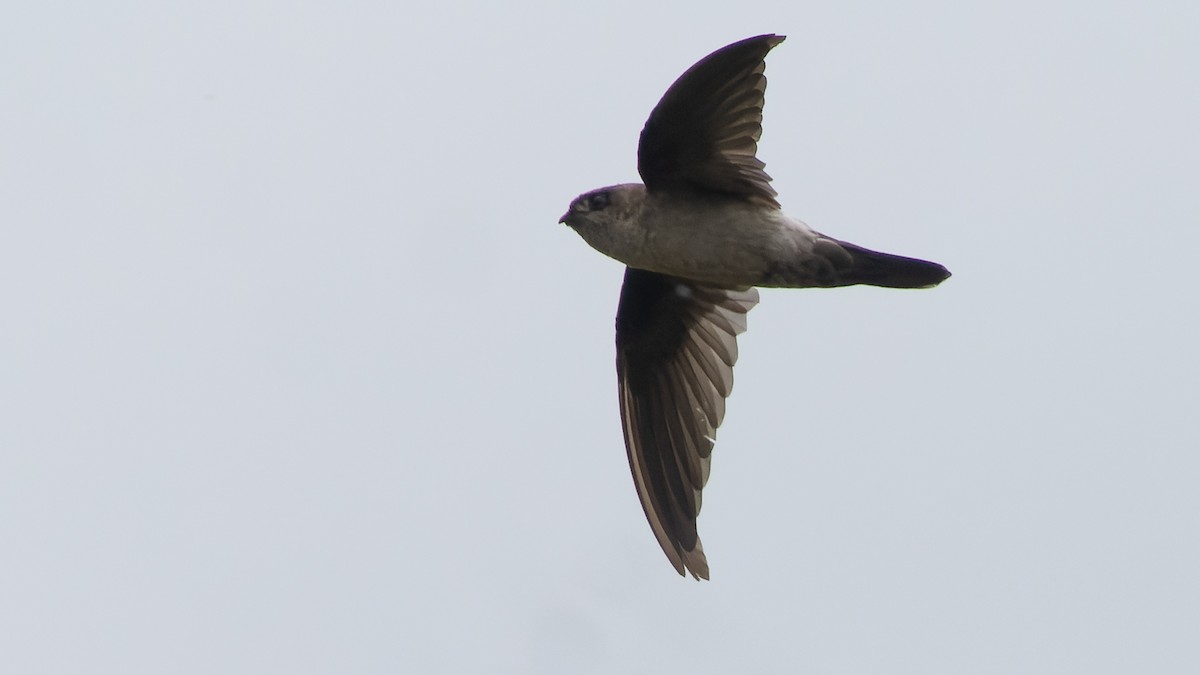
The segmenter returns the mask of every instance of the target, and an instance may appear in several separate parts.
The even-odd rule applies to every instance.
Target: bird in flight
[[[947,269],[936,263],[873,251],[830,237],[783,213],[762,162],[756,157],[766,85],[764,56],[785,37],[768,33],[720,48],[691,67],[671,85],[645,122],[638,148],[638,171],[645,184],[621,184],[589,191],[575,198],[561,219],[594,248],[627,265],[616,316],[617,371],[620,409],[629,464],[645,515],[662,549],[679,574],[708,579],[710,570],[696,529],[702,489],[707,482],[716,431],[723,419],[737,355],[736,336],[746,329],[746,313],[760,300],[756,287],[810,288],[861,284],[897,288],[930,288],[951,276]]]

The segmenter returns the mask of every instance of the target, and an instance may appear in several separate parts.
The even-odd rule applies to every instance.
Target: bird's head
[[[567,224],[595,249],[628,264],[629,258],[644,239],[640,221],[642,207],[645,203],[646,191],[642,184],[621,184],[589,191],[575,198],[558,222]]]
[[[621,184],[597,189],[581,194],[572,201],[567,212],[558,221],[582,232],[581,228],[609,226],[614,221],[633,217],[644,201],[645,189],[642,184]]]

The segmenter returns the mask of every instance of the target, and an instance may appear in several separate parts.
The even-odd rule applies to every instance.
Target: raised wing
[[[762,35],[731,44],[709,55],[694,65],[675,81],[651,113],[641,134],[638,152],[638,170],[649,191],[713,191],[779,207],[763,162],[756,158],[757,142],[760,137],[766,83],[764,58],[773,47],[784,40],[784,36]]]

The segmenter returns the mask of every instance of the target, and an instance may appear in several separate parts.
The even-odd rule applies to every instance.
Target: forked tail
[[[841,281],[847,285],[858,284],[896,288],[929,288],[939,284],[952,274],[943,266],[933,262],[874,251],[844,242],[837,242],[852,257],[852,263],[848,268],[840,271]]]

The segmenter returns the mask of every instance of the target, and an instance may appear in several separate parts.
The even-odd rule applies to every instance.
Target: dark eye
[[[586,203],[587,209],[591,211],[597,211],[606,208],[610,203],[610,197],[608,192],[599,192],[588,196]]]

